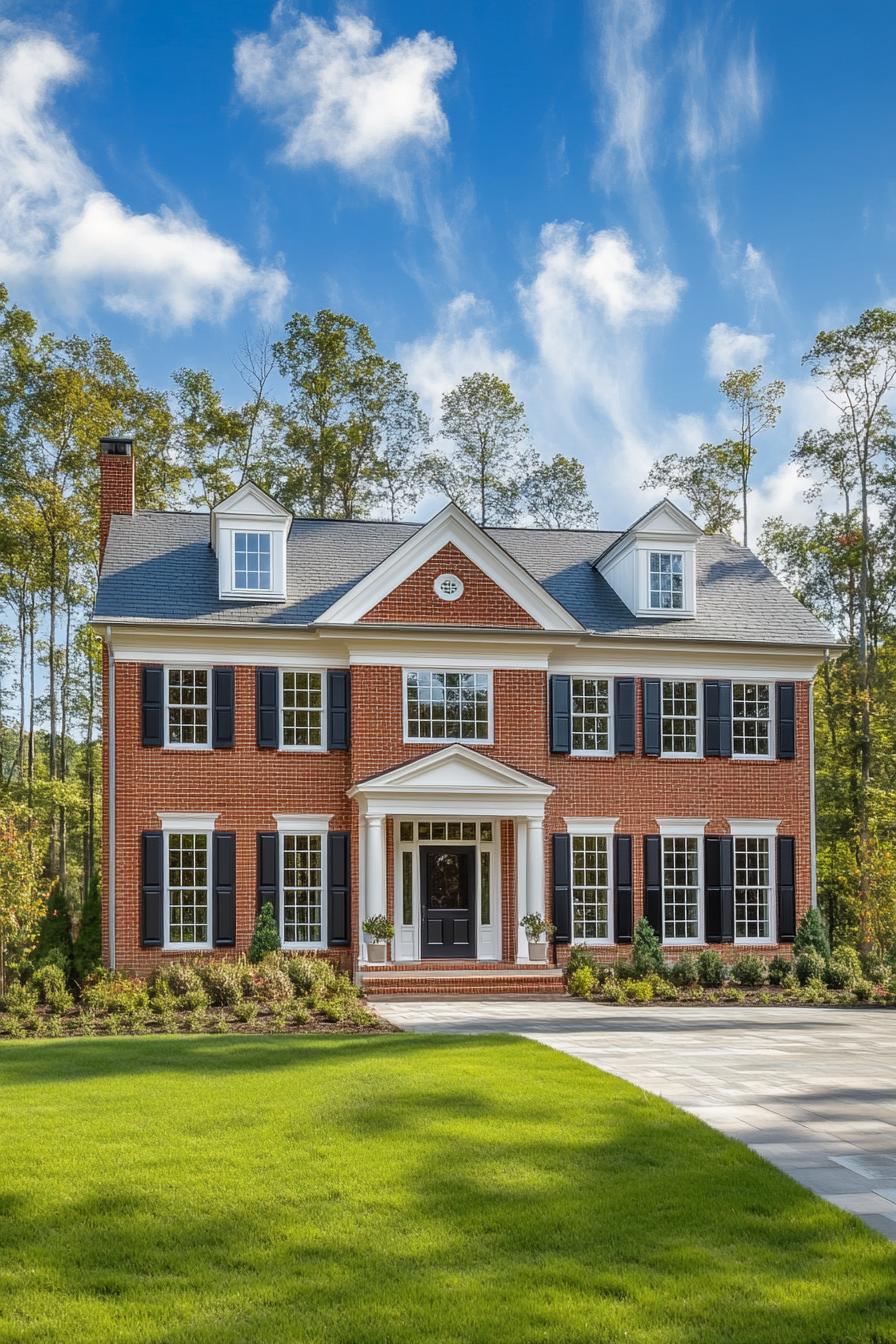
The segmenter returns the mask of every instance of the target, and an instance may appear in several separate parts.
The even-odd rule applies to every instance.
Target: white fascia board
[[[164,832],[201,832],[214,830],[219,813],[177,812],[166,812],[158,811],[157,815]]]
[[[758,837],[775,837],[781,820],[760,819],[726,818],[732,835],[743,838]]]
[[[685,837],[702,836],[710,818],[661,817],[657,817],[656,821],[662,836],[672,836]]]
[[[219,503],[211,512],[211,540],[213,549],[217,549],[217,531],[219,518],[225,518],[232,523],[252,523],[257,525],[263,519],[290,525],[293,515],[275,500],[251,482],[247,482]]]
[[[614,834],[619,818],[615,817],[604,818],[598,817],[564,817],[568,834],[584,836],[590,835],[601,836],[609,836]]]
[[[652,542],[667,541],[671,544],[680,544],[684,540],[695,540],[704,534],[702,529],[682,510],[667,498],[662,500],[625,531],[594,562],[593,567],[601,572],[605,562],[611,558],[615,559],[640,537],[649,537]]]
[[[397,766],[393,769],[356,784],[348,792],[348,797],[366,797],[403,792],[422,803],[428,790],[444,793],[478,794],[482,795],[494,792],[522,794],[534,798],[545,798],[554,792],[554,786],[516,769],[492,757],[487,757],[460,744],[454,744]]]
[[[327,833],[333,814],[296,814],[272,813],[279,833],[295,833],[323,835]]]
[[[546,630],[582,630],[581,624],[505,551],[453,504],[449,504],[324,612],[315,623],[319,625],[350,624],[358,621],[446,545],[453,544],[472,562]]]

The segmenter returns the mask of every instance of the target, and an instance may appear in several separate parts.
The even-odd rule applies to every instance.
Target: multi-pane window
[[[202,945],[208,943],[209,931],[209,834],[201,833],[171,833],[168,837],[168,907],[169,915],[168,942],[172,945]]]
[[[572,895],[573,939],[587,941],[608,939],[610,935],[609,896],[608,837],[595,835],[572,835],[571,840],[572,864]]]
[[[207,669],[185,669],[169,668],[167,672],[167,702],[168,744],[175,746],[204,746],[209,744],[209,673]]]
[[[249,591],[262,591],[271,589],[271,534],[266,532],[235,532],[233,539],[234,588]]]
[[[283,842],[283,942],[289,944],[313,944],[322,942],[322,839],[320,835],[284,834]]]
[[[573,677],[571,685],[572,701],[572,751],[584,753],[607,753],[610,748],[610,682],[606,679],[584,678]]]
[[[770,842],[768,837],[735,837],[733,842],[734,866],[735,939],[749,941],[770,941]]]
[[[323,746],[323,677],[320,672],[284,671],[282,675],[282,746],[287,747],[319,748]]]
[[[486,672],[458,672],[408,671],[406,675],[406,705],[407,735],[409,740],[486,741],[489,737],[489,678]]]
[[[700,876],[699,861],[699,839],[695,836],[663,836],[663,935],[665,942],[694,941],[699,937]]]
[[[486,926],[491,924],[491,852],[483,849],[480,853],[480,917],[482,925]]]
[[[698,683],[691,681],[662,681],[662,754],[697,754],[699,736]]]
[[[649,604],[651,609],[660,610],[681,610],[684,606],[683,554],[674,552],[651,552],[649,567]]]
[[[768,756],[770,752],[771,697],[769,685],[765,683],[743,682],[733,682],[732,687],[732,749],[734,755],[753,756]]]

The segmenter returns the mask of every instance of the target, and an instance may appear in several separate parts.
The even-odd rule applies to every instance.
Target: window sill
[[[162,749],[163,751],[184,752],[202,752],[214,750],[210,743],[192,744],[186,744],[166,743]]]
[[[658,759],[665,760],[701,760],[706,759],[702,752],[661,752]]]
[[[751,755],[731,752],[730,760],[750,763],[763,762],[771,762],[777,758],[770,753],[762,755]]]
[[[166,953],[191,953],[199,951],[213,951],[213,945],[209,942],[202,943],[164,943],[161,950]]]
[[[283,941],[281,946],[283,950],[290,951],[321,951],[326,950],[327,946],[326,942],[315,942],[311,943],[305,942],[289,942]]]
[[[282,745],[277,749],[281,752],[293,754],[327,754],[329,748],[325,746]]]
[[[581,759],[613,759],[616,753],[610,750],[602,751],[594,751],[574,750],[569,752],[570,758]]]

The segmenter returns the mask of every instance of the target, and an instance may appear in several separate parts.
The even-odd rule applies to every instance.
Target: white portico
[[[506,954],[502,944],[502,821],[510,821],[515,829],[516,880],[514,917],[516,958],[528,960],[526,942],[518,926],[521,914],[545,910],[545,865],[544,810],[553,785],[457,743],[428,754],[354,786],[348,794],[357,802],[360,820],[360,921],[387,910],[387,823],[392,823],[394,941],[391,960],[408,962],[450,956],[497,962]],[[454,932],[442,937],[441,929],[447,926],[440,906],[450,906]]]

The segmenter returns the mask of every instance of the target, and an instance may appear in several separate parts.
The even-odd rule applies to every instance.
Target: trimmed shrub
[[[580,965],[571,971],[567,977],[567,990],[573,996],[587,999],[591,999],[595,986],[595,977],[591,968],[587,965]]]
[[[652,971],[662,973],[664,969],[664,963],[661,944],[652,926],[645,917],[638,921],[634,932],[632,961],[637,976],[643,976]]]
[[[741,989],[734,987],[725,987],[722,992],[722,998],[724,1002],[741,1003],[745,1002],[745,995]]]
[[[235,1007],[234,1015],[238,1021],[248,1024],[254,1021],[258,1014],[259,1009],[258,1003],[252,1000],[244,1000]]]
[[[715,988],[721,986],[727,977],[727,969],[721,956],[717,951],[710,949],[704,949],[697,957],[697,964],[699,981],[702,986],[709,988]]]
[[[254,964],[260,963],[265,956],[280,949],[281,945],[278,927],[272,904],[265,901],[256,919],[248,957],[250,962]]]
[[[798,927],[793,946],[794,957],[808,950],[815,950],[825,962],[830,956],[830,946],[826,929],[820,911],[815,907],[811,907],[803,916]]]
[[[318,990],[325,992],[333,988],[336,982],[336,972],[331,962],[325,958],[310,956],[297,956],[286,959],[285,968],[297,995],[301,996],[313,993]]]
[[[848,990],[864,978],[862,965],[857,952],[853,948],[846,946],[835,948],[827,965],[824,976],[825,982],[831,989]]]
[[[620,982],[624,982],[639,978],[639,974],[631,960],[621,959],[615,963],[614,970],[615,976]]]
[[[268,957],[257,966],[253,976],[255,993],[259,1001],[266,1004],[275,1004],[290,1001],[294,996],[292,981],[284,969],[278,957]]]
[[[58,962],[52,961],[40,966],[35,971],[32,977],[31,984],[38,993],[39,1001],[44,1004],[48,1004],[48,997],[56,994],[61,991],[66,991],[66,977]]]
[[[654,994],[653,984],[647,979],[634,979],[628,981],[625,987],[626,996],[629,1001],[646,1003],[652,1001]]]
[[[36,989],[30,986],[26,986],[14,979],[8,985],[5,993],[0,1000],[0,1008],[17,1017],[22,1017],[32,1014],[38,1002],[38,994]]]
[[[79,984],[83,984],[91,973],[102,965],[101,896],[100,872],[95,871],[91,878],[82,908],[78,934],[74,944],[74,974]]]
[[[679,996],[677,987],[671,981],[660,975],[652,974],[649,978],[655,998],[668,1001],[677,1001]]]
[[[139,1008],[149,1008],[149,995],[144,982],[130,978],[118,972],[104,971],[92,973],[82,991],[81,1003],[89,1012],[115,1015],[117,1017]]]
[[[699,970],[697,958],[693,953],[683,953],[679,958],[668,970],[668,977],[672,984],[681,987],[689,987],[697,984],[699,980]]]
[[[859,953],[862,976],[876,984],[886,984],[889,980],[893,970],[878,953],[873,951]]]
[[[753,954],[746,954],[736,959],[731,966],[731,977],[736,984],[752,988],[760,987],[768,982],[768,968],[763,959]]]
[[[193,991],[202,988],[202,982],[196,965],[189,961],[176,960],[159,967],[154,973],[152,987],[154,992],[163,984],[167,986],[172,996],[178,1000]]]
[[[596,979],[598,970],[598,963],[590,951],[584,945],[574,945],[571,949],[565,970],[568,977],[575,971],[581,968],[586,968],[590,970]]]
[[[208,997],[208,1002],[215,1007],[225,1007],[237,1005],[243,999],[243,971],[237,964],[229,962],[205,961],[197,969],[202,986]]]
[[[785,979],[792,970],[792,964],[790,958],[777,953],[768,963],[768,975],[769,983],[775,986],[780,986],[784,983]]]
[[[800,985],[805,986],[812,980],[816,980],[821,984],[826,968],[826,959],[814,948],[810,947],[794,958],[794,971]]]
[[[868,979],[860,979],[852,988],[852,992],[856,1000],[862,1002],[870,1001],[873,997],[874,993],[874,986]]]

